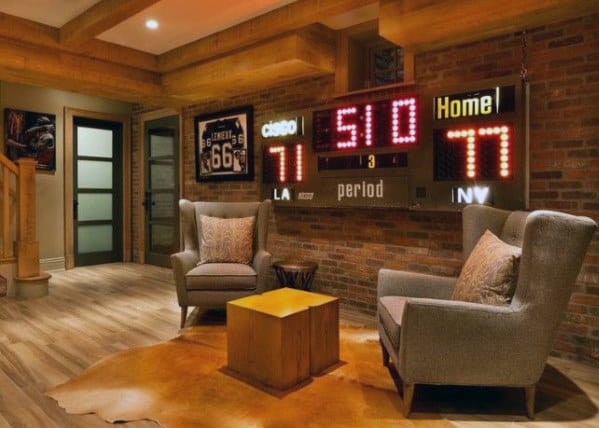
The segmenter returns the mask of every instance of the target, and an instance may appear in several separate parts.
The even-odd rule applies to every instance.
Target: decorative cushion
[[[200,260],[198,264],[211,263],[237,263],[248,264],[251,260],[253,252],[253,237],[255,217],[233,218],[229,219],[200,215]]]
[[[470,302],[497,305],[503,305],[511,302],[515,290],[521,253],[521,248],[507,244],[501,240],[491,232],[487,230],[482,236],[467,259],[461,272],[452,295],[452,299]]]

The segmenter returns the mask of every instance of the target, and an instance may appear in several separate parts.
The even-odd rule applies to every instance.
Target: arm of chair
[[[379,269],[377,291],[378,298],[389,295],[412,297],[419,297],[441,299],[449,299],[453,291],[457,278],[449,277],[444,277],[419,273],[410,272],[385,269]]]
[[[535,383],[541,374],[545,361],[534,357],[538,351],[528,338],[535,332],[527,329],[530,324],[523,316],[523,312],[510,306],[497,306],[457,301],[415,298],[407,300],[402,317],[399,356],[399,373],[407,383],[432,383],[510,385],[515,386]]]
[[[185,285],[185,274],[195,267],[199,260],[198,252],[187,250],[171,255],[171,261],[173,269],[179,304],[185,304],[187,301],[187,295]]]
[[[252,264],[257,274],[257,291],[260,292],[266,291],[272,287],[268,285],[269,280],[269,276],[272,264],[272,254],[264,250],[258,250],[255,255]]]

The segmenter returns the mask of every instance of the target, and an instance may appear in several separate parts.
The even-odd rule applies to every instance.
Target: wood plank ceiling
[[[380,35],[409,50],[419,51],[514,31],[561,19],[599,11],[599,0],[529,0],[521,3],[499,0],[300,0],[159,55],[154,55],[100,40],[97,36],[160,0],[102,0],[59,28],[0,13],[0,80],[51,87],[147,104],[164,105],[184,105],[219,96],[236,94],[282,83],[291,79],[335,74],[335,67],[344,67],[348,64],[335,64],[336,32],[319,23],[363,7],[380,3],[379,24]]]

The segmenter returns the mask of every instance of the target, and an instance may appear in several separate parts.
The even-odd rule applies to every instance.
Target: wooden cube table
[[[276,290],[227,302],[227,351],[228,368],[242,375],[278,389],[287,389],[321,372],[339,360],[339,315],[338,298],[289,288],[282,288]]]

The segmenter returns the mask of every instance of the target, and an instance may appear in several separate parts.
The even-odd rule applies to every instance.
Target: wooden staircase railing
[[[13,244],[16,228],[12,225],[17,212],[16,208],[18,179],[19,171],[19,167],[4,155],[0,153],[0,163],[2,170],[2,179],[1,183],[2,191],[2,228],[1,239],[2,237],[0,256],[0,263],[11,263],[16,261]],[[12,185],[14,182],[14,188]]]
[[[38,282],[45,282],[45,290],[47,294],[47,281],[50,275],[40,272],[39,243],[36,239],[36,192],[35,175],[36,159],[22,158],[14,163],[4,155],[0,153],[0,166],[2,170],[1,180],[2,194],[2,222],[0,262],[7,263],[16,262],[16,275],[17,287],[20,281],[36,283],[36,292],[29,295],[43,295],[44,283],[40,289]],[[16,190],[10,185],[14,182]],[[22,294],[27,297],[28,292]],[[18,287],[16,295],[19,296]]]

